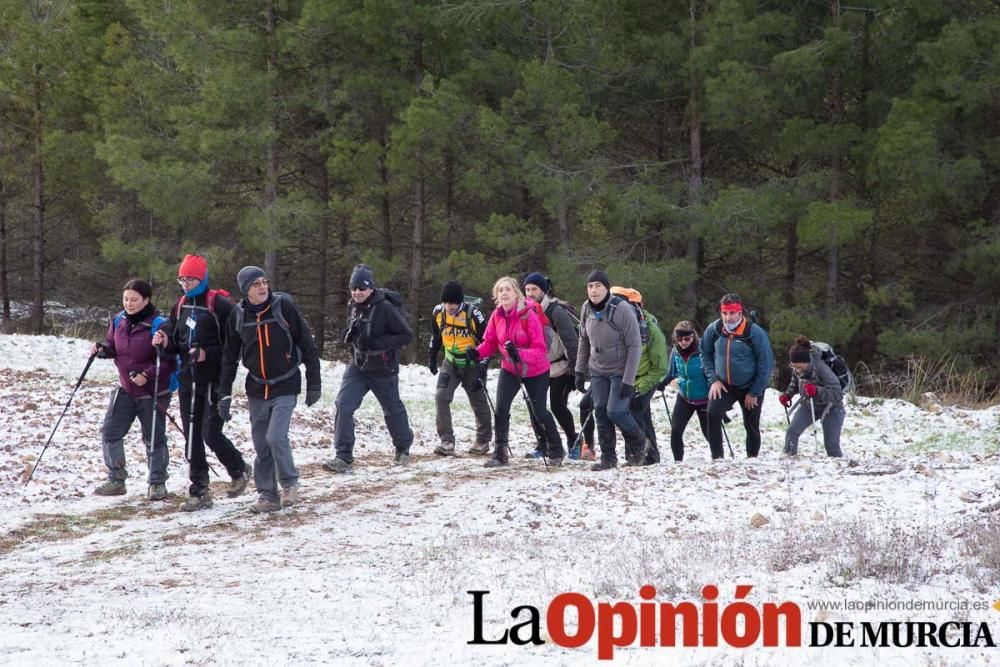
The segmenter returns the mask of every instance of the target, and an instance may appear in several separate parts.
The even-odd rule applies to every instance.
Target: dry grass
[[[907,357],[905,371],[893,373],[874,373],[861,363],[856,370],[855,374],[859,384],[864,386],[866,394],[889,398],[901,398],[919,406],[922,395],[932,392],[943,404],[977,408],[986,407],[1000,403],[1000,391],[997,387],[995,378],[991,376],[991,369],[981,368],[970,370],[961,370],[956,356],[949,354],[940,359],[932,359],[925,357]]]

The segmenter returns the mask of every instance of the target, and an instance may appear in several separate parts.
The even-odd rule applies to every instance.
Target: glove
[[[474,362],[478,362],[480,360],[480,356],[478,351],[476,347],[470,347],[466,353],[466,357],[470,360]]]
[[[807,383],[803,385],[802,390],[804,395],[811,398],[816,396],[818,392],[818,389],[816,385],[811,383]]]
[[[521,359],[516,346],[513,341],[506,341],[505,348],[511,361],[515,364],[521,363]]]
[[[204,350],[196,345],[189,348],[188,356],[191,364],[198,363],[202,361],[202,355],[204,354]]]
[[[786,393],[781,393],[778,398],[779,402],[786,408],[790,407],[792,400],[792,396]]]
[[[97,348],[96,357],[100,359],[107,359],[107,346],[100,342],[95,343]]]
[[[481,381],[485,382],[487,375],[489,363],[488,360],[479,362],[477,366],[477,370],[478,376]]]
[[[627,384],[623,382],[621,385],[619,397],[623,400],[632,398],[634,394],[634,385]]]
[[[436,376],[438,372],[438,368],[435,360],[431,359],[428,363],[428,368],[430,372],[433,376]]]
[[[231,405],[232,401],[231,396],[226,396],[219,399],[217,407],[217,412],[224,422],[227,422],[231,420]]]
[[[321,396],[321,389],[307,389],[306,393],[305,402],[307,407],[310,407],[319,401]]]
[[[669,383],[665,377],[664,379],[657,383],[654,388],[656,391],[663,392]]]
[[[575,373],[575,388],[577,391],[582,393],[585,392],[585,385],[586,379],[584,373]]]

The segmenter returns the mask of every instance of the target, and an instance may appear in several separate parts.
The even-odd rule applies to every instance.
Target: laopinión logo
[[[770,648],[803,646],[803,625],[800,605],[791,601],[763,603],[758,607],[746,600],[753,585],[735,585],[735,600],[723,605],[718,604],[719,588],[709,583],[701,590],[703,601],[658,602],[656,589],[648,584],[638,589],[641,601],[595,602],[581,593],[569,592],[556,595],[545,609],[545,629],[552,643],[565,648],[580,648],[596,637],[597,657],[602,660],[612,660],[616,649],[637,646],[644,648],[703,647],[725,646],[747,648],[756,645]],[[987,623],[890,621],[874,623],[858,622],[808,622],[808,647],[961,647],[996,647]],[[484,625],[484,608],[488,590],[469,590],[473,600],[473,637],[467,645],[542,645],[542,614],[536,606],[520,605],[511,610],[510,616],[516,623],[487,637]],[[567,614],[575,611],[576,624],[567,624]]]

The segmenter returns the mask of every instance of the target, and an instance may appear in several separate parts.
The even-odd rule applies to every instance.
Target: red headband
[[[721,304],[720,308],[722,313],[731,312],[742,312],[743,308],[741,302],[734,302],[730,303]]]

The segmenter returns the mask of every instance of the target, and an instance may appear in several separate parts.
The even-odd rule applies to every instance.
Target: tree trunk
[[[570,250],[569,228],[568,211],[569,207],[565,199],[561,199],[558,205],[558,231],[559,237],[557,243],[562,255],[568,254]]]
[[[703,203],[703,165],[701,133],[700,75],[692,64],[690,73],[689,124],[689,150],[690,158],[688,183],[689,191],[688,197],[690,206],[699,212]],[[704,268],[704,252],[702,239],[695,233],[688,241],[687,255],[694,263],[695,273],[687,288],[687,292],[690,310],[696,320],[700,319],[701,278]],[[697,0],[691,0],[689,6],[691,26],[690,44],[692,52],[697,47]]]
[[[382,152],[378,159],[378,163],[381,186],[381,212],[383,232],[383,245],[384,251],[383,258],[390,259],[393,254],[393,246],[390,203],[389,194],[389,170],[387,164],[386,158],[388,150],[388,142],[384,130],[381,138]]]
[[[35,64],[33,68],[33,151],[32,167],[33,175],[34,240],[33,249],[33,301],[31,323],[32,331],[37,334],[42,333],[44,322],[44,262],[45,240],[44,177],[43,148],[43,119],[41,99],[40,65]]]
[[[788,222],[786,229],[786,251],[785,270],[783,292],[783,302],[786,307],[793,307],[795,302],[795,284],[797,268],[798,239],[797,232],[797,221],[793,219]]]
[[[270,136],[266,148],[266,178],[263,207],[265,211],[271,214],[269,247],[265,249],[265,272],[271,282],[271,289],[276,291],[279,287],[277,240],[277,231],[274,227],[275,223],[273,216],[278,197],[279,163],[277,145],[278,120],[277,115],[278,104],[276,83],[271,78],[270,109],[268,127]],[[266,68],[268,74],[272,76],[277,67],[276,19],[273,1],[267,0],[265,12],[268,53]]]
[[[2,320],[0,320],[0,331],[9,332],[11,328],[11,321],[10,296],[8,277],[8,264],[7,260],[8,241],[6,223],[6,213],[7,197],[3,181],[0,181],[0,300],[2,300]]]
[[[827,312],[831,315],[836,308],[838,301],[839,257],[839,244],[836,227],[834,226],[827,258],[826,301]],[[838,68],[830,72],[830,115],[831,125],[834,129],[842,123],[844,111],[843,74]],[[840,199],[842,195],[842,177],[843,161],[839,148],[835,148],[832,156],[831,167],[830,201],[834,202]],[[831,0],[830,4],[832,20],[835,26],[840,26],[840,0]]]
[[[416,155],[419,172],[414,184],[412,255],[409,296],[408,300],[410,315],[410,325],[416,337],[416,343],[410,350],[416,350],[419,346],[419,339],[418,326],[420,310],[420,295],[423,278],[423,232],[425,209],[425,181],[420,156]],[[422,45],[421,40],[417,37],[414,56],[416,96],[420,96],[423,76]],[[411,358],[416,358],[414,353]]]
[[[324,351],[326,335],[326,310],[325,305],[327,300],[328,282],[329,243],[331,219],[329,204],[329,196],[331,187],[327,170],[321,160],[320,165],[322,183],[320,197],[324,210],[319,222],[319,243],[317,302],[316,316],[313,320],[312,325],[318,349],[321,357]]]

